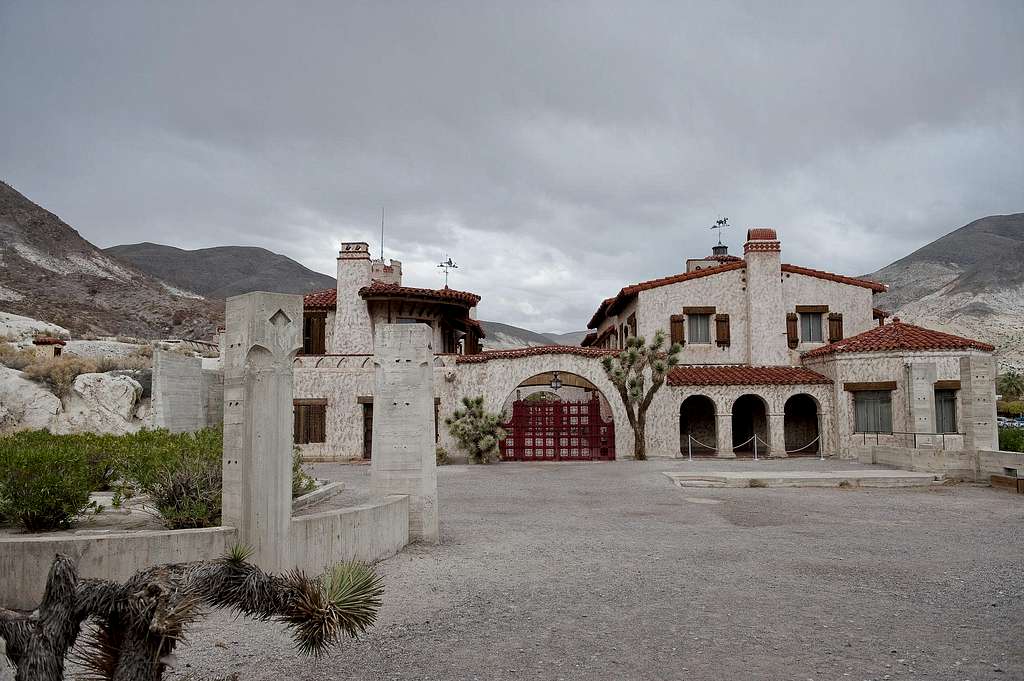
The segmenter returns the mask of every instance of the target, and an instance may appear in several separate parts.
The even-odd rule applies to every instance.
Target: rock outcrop
[[[0,434],[21,430],[52,428],[56,419],[64,412],[61,400],[39,384],[26,378],[21,372],[0,365]]]

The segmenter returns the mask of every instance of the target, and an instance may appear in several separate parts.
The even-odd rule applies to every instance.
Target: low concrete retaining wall
[[[196,561],[219,557],[237,541],[237,530],[231,526],[199,529],[129,532],[103,535],[29,536],[0,538],[0,606],[18,609],[31,609],[39,604],[51,564],[56,553],[63,553],[77,559],[81,576],[123,581],[139,570],[158,564]]]
[[[389,496],[380,501],[361,506],[330,511],[292,518],[291,527],[292,554],[296,567],[317,575],[329,566],[339,562],[354,560],[374,562],[398,553],[409,541],[409,498],[405,496]]]
[[[1024,453],[999,451],[975,450],[949,450],[919,449],[874,445],[852,447],[851,452],[863,463],[883,465],[909,470],[929,472],[944,475],[951,479],[976,482],[987,482],[991,474],[1003,474],[1006,468],[1024,468]]]

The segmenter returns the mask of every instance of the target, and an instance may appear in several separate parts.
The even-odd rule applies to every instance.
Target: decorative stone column
[[[936,431],[935,414],[934,388],[937,377],[937,368],[934,362],[918,362],[908,365],[908,397],[909,417],[908,430],[914,433],[926,434],[915,436],[908,444],[914,443],[918,446],[930,446],[934,444],[934,439],[931,434]]]
[[[431,327],[421,324],[390,324],[379,326],[377,330],[374,361],[376,376],[373,410],[373,455],[371,461],[371,493],[375,496],[408,495],[410,500],[409,530],[411,538],[434,543],[439,541],[436,471],[432,335]]]
[[[960,393],[961,421],[964,434],[964,448],[968,450],[998,450],[998,437],[996,413],[995,387],[996,369],[994,356],[986,355],[972,355],[960,357],[960,372],[961,388]]]
[[[293,441],[293,376],[292,361],[302,344],[303,296],[255,292],[229,298],[226,303],[226,319],[222,523],[238,528],[240,541],[253,549],[252,560],[264,570],[277,572],[290,568],[291,468]]]
[[[769,455],[774,458],[785,458],[788,456],[785,445],[784,413],[771,413],[768,415],[769,447]]]
[[[722,413],[716,412],[716,424],[717,458],[736,458],[733,448],[732,421],[732,412]]]

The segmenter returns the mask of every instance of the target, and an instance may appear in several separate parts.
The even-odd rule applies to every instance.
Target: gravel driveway
[[[765,489],[679,489],[660,473],[665,470],[767,468],[782,470],[856,467],[852,464],[802,460],[787,462],[633,462],[442,467],[438,474],[443,544],[411,547],[377,567],[386,579],[385,603],[377,626],[359,641],[347,641],[328,658],[316,661],[298,657],[280,626],[214,614],[195,629],[189,644],[179,648],[179,678],[211,679],[237,673],[239,679],[817,679],[1024,679],[1024,497],[967,484],[915,490]],[[357,501],[366,494],[368,466],[317,466],[317,475],[347,481],[346,499]]]

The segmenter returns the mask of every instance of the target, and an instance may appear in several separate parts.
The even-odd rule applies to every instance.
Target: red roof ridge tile
[[[674,386],[695,385],[785,385],[830,384],[834,382],[827,377],[804,367],[796,366],[713,365],[712,365],[687,365],[673,368],[668,375],[666,384]]]
[[[594,358],[598,358],[611,354],[618,354],[620,350],[613,350],[589,347],[554,345],[548,345],[502,350],[490,350],[475,354],[458,356],[456,362],[459,364],[480,363],[492,360],[505,359],[513,359],[548,354],[563,354]]]
[[[901,322],[897,316],[891,323],[875,327],[870,330],[810,351],[803,354],[803,358],[813,358],[842,353],[878,352],[901,351],[960,350],[975,349],[988,352],[996,350],[992,344]]]
[[[888,288],[885,284],[861,278],[842,275],[820,270],[784,263],[780,266],[783,272],[798,274],[834,281],[841,283],[868,288],[876,292],[885,292]]]

